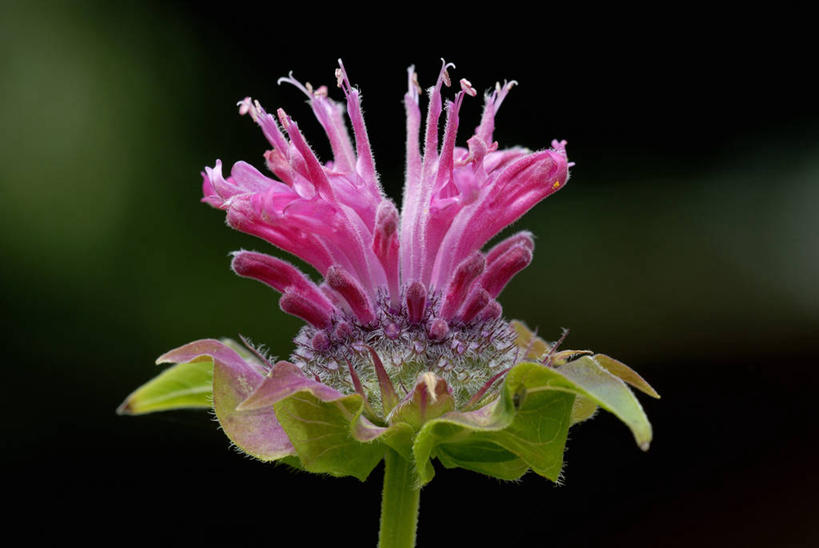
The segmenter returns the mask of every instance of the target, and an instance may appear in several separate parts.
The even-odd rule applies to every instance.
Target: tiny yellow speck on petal
[[[560,181],[558,180],[556,180],[553,184],[552,186],[553,190],[557,190],[558,189],[560,185]]]

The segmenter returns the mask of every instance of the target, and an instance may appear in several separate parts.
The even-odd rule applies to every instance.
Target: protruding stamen
[[[473,290],[459,313],[459,318],[462,322],[467,323],[471,321],[486,307],[490,300],[490,294],[484,289],[479,287]]]
[[[497,112],[506,96],[513,86],[518,84],[515,80],[508,82],[506,80],[502,86],[497,82],[495,90],[491,95],[485,95],[485,103],[481,121],[475,132],[476,135],[488,144],[492,142],[492,135],[494,131],[494,122]]]
[[[509,249],[489,265],[486,271],[481,278],[480,283],[487,291],[491,297],[496,298],[513,276],[529,265],[532,259],[532,254],[531,250],[523,245],[516,245]]]
[[[341,295],[347,303],[354,314],[363,325],[371,325],[375,320],[375,316],[370,302],[367,296],[357,280],[341,267],[337,265],[333,265],[328,270],[326,276],[326,281],[330,287]]]
[[[449,332],[449,326],[447,322],[441,318],[437,318],[432,320],[427,327],[427,332],[430,339],[434,341],[440,341],[444,339]]]
[[[313,301],[307,298],[302,294],[291,291],[286,291],[279,302],[280,307],[284,312],[302,319],[319,329],[323,329],[329,327],[331,318],[329,314]]]
[[[296,122],[285,113],[283,109],[278,109],[277,112],[281,123],[290,138],[293,145],[298,151],[304,159],[311,181],[324,196],[330,198],[334,197],[333,189],[323,167],[301,133]]]
[[[398,309],[400,296],[399,283],[399,239],[398,232],[399,214],[393,203],[389,200],[383,200],[379,206],[376,216],[375,228],[373,236],[372,249],[383,266],[387,279],[391,305],[392,309]]]
[[[515,246],[521,245],[527,248],[532,252],[534,248],[534,241],[532,233],[528,231],[522,231],[498,243],[487,252],[486,257],[487,265],[490,265],[510,249]]]
[[[239,114],[243,116],[243,115],[250,114],[254,122],[258,122],[258,113],[253,103],[252,99],[248,96],[236,104],[239,106]]]
[[[352,87],[341,59],[338,59],[339,67],[336,71],[337,85],[344,90],[347,101],[347,110],[354,132],[357,156],[357,170],[364,180],[368,183],[369,189],[373,192],[381,193],[377,180],[372,152],[363,117],[361,112],[360,95],[358,91]]]
[[[456,312],[463,302],[472,284],[483,272],[485,267],[485,259],[479,252],[475,252],[461,262],[456,269],[446,290],[443,304],[439,313],[441,317],[447,320],[452,319]]]
[[[314,90],[308,81],[303,85],[294,78],[292,70],[287,77],[279,78],[277,84],[286,83],[291,84],[308,96],[311,107],[315,115],[327,134],[334,155],[334,168],[345,172],[352,171],[355,167],[355,156],[347,132],[343,117],[344,109],[337,103],[328,99],[326,86],[322,86]]]
[[[460,82],[461,89],[467,94],[473,97],[477,95],[477,91],[474,88],[469,80],[462,78]]]
[[[416,281],[411,283],[406,292],[407,313],[408,319],[411,324],[418,324],[423,320],[425,309],[427,293],[426,289],[421,282]]]

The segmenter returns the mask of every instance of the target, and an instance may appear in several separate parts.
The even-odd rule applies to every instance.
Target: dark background
[[[495,136],[503,146],[543,147],[553,138],[566,138],[575,167],[568,188],[541,204],[516,225],[538,235],[535,261],[502,296],[507,317],[523,319],[549,339],[571,327],[567,347],[594,349],[620,358],[645,376],[664,397],[659,401],[641,398],[656,432],[650,452],[639,451],[626,428],[606,414],[571,430],[561,488],[532,474],[511,485],[463,471],[442,469],[422,494],[419,546],[812,546],[819,545],[814,395],[819,377],[819,246],[819,110],[810,81],[815,71],[815,41],[799,24],[808,17],[774,10],[719,14],[702,7],[640,9],[549,6],[544,15],[512,2],[491,7],[398,5],[370,10],[359,4],[207,7],[193,4],[0,2],[0,302],[3,334],[3,494],[14,510],[3,519],[35,540],[165,544],[191,537],[201,544],[275,545],[292,531],[304,537],[292,545],[376,544],[381,469],[367,481],[322,478],[251,460],[235,452],[208,413],[180,412],[134,418],[115,416],[114,409],[131,390],[157,373],[156,355],[193,339],[245,334],[285,357],[299,323],[277,310],[275,294],[228,271],[228,252],[242,247],[269,251],[267,244],[224,228],[223,214],[200,204],[200,170],[220,157],[228,166],[242,158],[260,167],[267,143],[252,122],[236,115],[235,102],[249,94],[269,108],[287,107],[323,158],[329,151],[298,90],[275,83],[291,69],[301,80],[332,85],[336,58],[343,57],[353,82],[360,86],[379,173],[390,196],[400,198],[403,164],[405,67],[415,62],[423,87],[432,86],[442,55],[481,91],[507,77],[520,81],[501,109]],[[467,98],[462,113],[462,139],[479,118],[480,101]]]

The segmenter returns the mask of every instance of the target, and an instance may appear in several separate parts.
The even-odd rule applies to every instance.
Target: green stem
[[[420,489],[415,487],[415,479],[410,463],[393,450],[388,449],[385,459],[385,467],[379,538],[379,548],[411,548],[415,546],[416,531],[420,494]]]

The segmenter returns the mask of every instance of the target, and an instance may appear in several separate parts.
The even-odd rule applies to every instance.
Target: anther
[[[463,78],[459,80],[460,82],[461,89],[467,94],[473,97],[477,96],[477,92],[472,85],[467,79]]]

